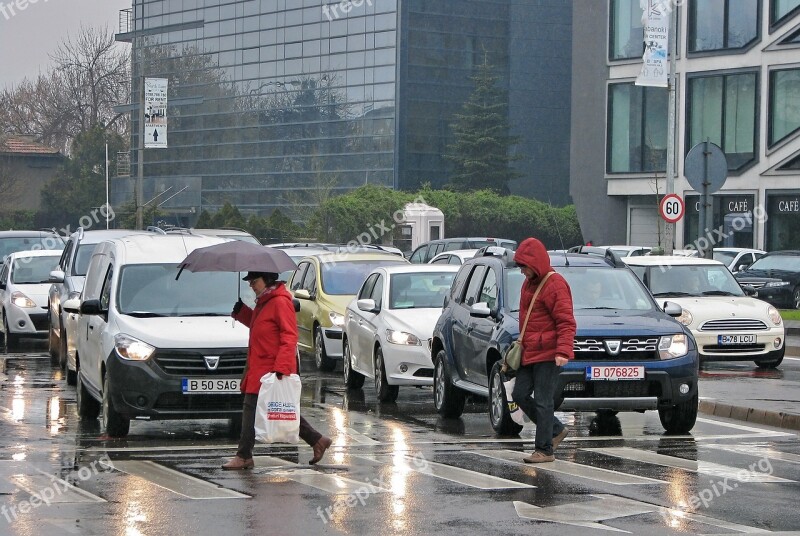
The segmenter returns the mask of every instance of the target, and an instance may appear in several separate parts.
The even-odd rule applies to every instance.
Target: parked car
[[[11,230],[9,231],[0,231],[0,259],[4,259],[9,254],[20,251],[43,250],[62,250],[64,247],[64,239],[54,231],[50,230],[41,230],[37,231],[23,230]]]
[[[194,228],[190,231],[194,234],[198,234],[208,236],[213,236],[226,239],[243,241],[261,245],[261,242],[254,236],[248,232],[242,229],[234,228],[202,229]]]
[[[746,295],[737,281],[723,263],[710,259],[670,256],[631,257],[624,260],[650,290],[657,301],[667,299],[681,306],[684,313],[677,319],[691,330],[696,340],[701,361],[753,360],[761,368],[776,368],[783,360],[785,349],[785,330],[781,316],[776,308],[765,302]]]
[[[640,256],[648,254],[652,249],[651,247],[641,246],[617,245],[610,246],[598,246],[604,249],[610,249],[621,258],[628,257]]]
[[[314,354],[317,369],[331,372],[342,357],[342,330],[345,310],[350,301],[355,297],[369,273],[377,267],[395,264],[408,264],[407,260],[393,253],[372,253],[338,254],[328,253],[309,256],[300,261],[288,284],[289,289],[300,302],[301,307],[297,314],[299,337],[298,345],[301,350]]]
[[[48,316],[47,309],[48,291],[50,284],[48,280],[50,272],[57,264],[61,253],[57,250],[19,251],[6,256],[0,269],[0,315],[2,319],[1,325],[5,338],[8,351],[16,347],[21,337],[46,337],[48,333]]]
[[[111,438],[127,436],[132,419],[230,418],[235,425],[241,418],[242,397],[239,386],[246,362],[249,331],[230,317],[231,308],[239,295],[252,304],[252,292],[236,272],[183,272],[176,281],[178,264],[194,249],[225,242],[217,237],[140,234],[106,241],[97,245],[91,257],[81,298],[68,300],[62,306],[69,312],[80,312],[76,344],[78,415],[84,419],[95,419],[101,412],[104,429]]]
[[[361,388],[366,377],[373,378],[378,399],[382,402],[395,402],[401,385],[432,385],[433,371],[429,346],[434,324],[441,313],[444,297],[448,293],[458,267],[451,265],[437,266],[403,265],[384,266],[373,270],[366,279],[357,296],[346,308],[343,341],[343,369],[345,386],[352,389]]]
[[[749,285],[757,289],[757,296],[777,307],[786,308],[800,309],[800,250],[787,250],[768,253],[756,261],[745,270],[738,272],[735,277],[743,285]]]
[[[556,388],[556,409],[582,411],[639,411],[657,409],[664,429],[672,433],[687,433],[695,424],[698,407],[698,352],[691,332],[674,318],[683,312],[680,306],[668,302],[663,311],[638,278],[613,254],[603,257],[597,255],[560,253],[550,255],[552,267],[564,276],[572,289],[577,328],[574,344],[575,358],[562,368]],[[434,369],[434,403],[439,414],[445,417],[460,417],[468,393],[489,398],[489,418],[497,433],[518,433],[522,428],[510,419],[501,370],[501,357],[519,334],[520,290],[525,278],[513,260],[513,251],[490,247],[483,256],[470,260],[461,267],[445,300],[443,311],[434,329],[431,346]],[[603,287],[608,299],[599,305],[588,292],[594,286]]]
[[[438,254],[431,259],[428,264],[441,264],[460,265],[474,257],[479,250],[477,249],[465,249],[461,250],[446,251]]]
[[[433,240],[417,247],[409,256],[410,263],[428,263],[435,256],[443,251],[449,251],[465,249],[479,249],[486,246],[499,246],[514,250],[517,246],[517,242],[512,240],[484,237],[468,237],[464,238],[449,238]]]
[[[66,369],[66,380],[69,385],[75,385],[77,371],[74,359],[74,333],[68,335],[67,330],[69,314],[62,310],[61,303],[70,298],[78,298],[83,288],[86,273],[92,253],[96,245],[105,240],[121,237],[138,232],[130,230],[86,230],[79,228],[76,232],[72,233],[68,239],[57,265],[49,275],[50,288],[48,294],[49,334],[48,339],[49,353],[52,365],[60,365],[62,369]],[[72,361],[68,363],[68,347],[72,349]],[[77,326],[76,317],[71,323],[73,328]]]
[[[271,244],[266,246],[284,250],[295,263],[299,263],[304,258],[308,256],[336,252],[339,246],[333,244],[311,243],[305,244],[295,243],[293,244]],[[288,270],[280,274],[279,280],[288,282],[295,270]]]
[[[713,248],[713,259],[725,264],[732,273],[736,273],[747,268],[767,253],[762,250],[746,248],[722,247],[724,248]]]

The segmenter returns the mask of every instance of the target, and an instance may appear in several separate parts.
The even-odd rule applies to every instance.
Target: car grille
[[[214,349],[180,350],[168,349],[170,350],[157,350],[154,359],[156,364],[167,374],[179,376],[199,375],[206,376],[226,375],[239,376],[243,374],[248,354],[242,349]],[[219,362],[216,370],[210,370],[206,365],[205,356],[219,356]]]
[[[617,360],[621,361],[648,360],[658,359],[658,351],[659,337],[650,338],[629,338],[625,339],[613,338],[589,338],[575,339],[573,347],[576,361],[600,361]],[[617,342],[619,343],[619,351],[616,355],[609,352],[607,348]]]
[[[754,319],[747,319],[731,318],[729,319],[723,319],[707,321],[700,326],[700,331],[720,331],[743,330],[767,330],[768,328],[766,324],[762,321]]]
[[[661,397],[661,386],[658,382],[642,381],[636,381],[607,381],[571,382],[564,387],[562,393],[565,398],[584,398],[588,397],[609,398],[640,397]]]
[[[431,378],[433,377],[433,372],[434,372],[432,368],[421,368],[416,371],[415,371],[413,375],[414,377]]]
[[[162,393],[158,398],[154,406],[154,410],[185,410],[190,411],[195,410],[199,411],[206,410],[222,411],[227,410],[237,410],[241,411],[242,407],[243,395],[239,394],[195,394],[187,395],[177,392],[171,392],[167,393]]]
[[[765,344],[749,344],[747,345],[738,345],[734,346],[728,345],[707,345],[703,346],[703,351],[706,352],[718,354],[745,354],[763,351],[765,348]]]
[[[29,315],[31,321],[36,331],[45,331],[49,329],[49,317],[47,313],[35,313]]]

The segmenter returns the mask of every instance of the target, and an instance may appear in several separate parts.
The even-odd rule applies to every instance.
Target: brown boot
[[[332,440],[328,437],[322,436],[318,441],[313,447],[313,456],[309,463],[309,464],[313,465],[320,461],[324,455],[325,451],[332,445]]]
[[[526,463],[537,463],[552,462],[555,460],[554,455],[548,455],[540,451],[536,450],[530,455],[522,459]]]
[[[252,458],[246,459],[242,458],[237,455],[229,461],[221,466],[223,470],[237,470],[252,469],[254,466],[254,462]]]

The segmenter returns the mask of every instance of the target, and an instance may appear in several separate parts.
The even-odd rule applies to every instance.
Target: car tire
[[[695,425],[698,412],[699,399],[697,392],[693,397],[686,401],[671,407],[663,408],[658,409],[660,420],[667,433],[674,434],[684,434],[689,432]]]
[[[59,364],[62,370],[66,370],[68,357],[67,350],[67,338],[65,330],[61,330],[59,345]]]
[[[316,326],[314,333],[314,347],[315,361],[317,369],[321,371],[328,372],[333,371],[336,365],[336,361],[328,357],[326,352],[322,330],[321,326]]]
[[[111,400],[110,383],[108,376],[106,374],[103,384],[102,411],[102,423],[107,435],[113,438],[120,438],[128,435],[130,427],[130,419],[124,417],[116,411]]]
[[[755,361],[756,367],[764,369],[773,369],[777,367],[782,363],[785,353],[785,344],[777,358],[770,359],[764,360],[759,360]]]
[[[453,385],[447,369],[445,350],[440,350],[437,355],[434,365],[434,401],[437,412],[443,417],[452,418],[457,418],[461,416],[463,412],[466,400],[466,393]]]
[[[374,380],[378,401],[385,403],[392,403],[396,401],[399,393],[399,386],[389,384],[387,379],[386,368],[382,350],[379,346],[375,352]]]
[[[5,341],[6,351],[9,352],[13,351],[17,349],[19,345],[19,336],[11,333],[8,324],[6,317],[4,313],[3,318],[5,337]]]
[[[800,309],[800,285],[798,285],[794,290],[792,296],[792,300],[793,308],[796,309]]]
[[[501,370],[501,362],[497,361],[492,367],[489,379],[489,416],[492,427],[497,434],[504,435],[518,435],[523,428],[523,426],[515,422],[511,417],[508,407],[508,395],[505,391]]]
[[[76,382],[77,386],[77,393],[76,397],[78,414],[81,420],[96,420],[100,412],[100,405],[98,401],[94,399],[83,384],[82,378],[80,374],[77,374]]]
[[[66,381],[67,385],[71,386],[75,386],[77,381],[77,371],[73,371],[67,368],[66,373]]]
[[[349,389],[356,390],[362,388],[365,380],[364,375],[352,369],[352,357],[349,345],[349,341],[345,337],[343,345],[343,375],[345,386]]]

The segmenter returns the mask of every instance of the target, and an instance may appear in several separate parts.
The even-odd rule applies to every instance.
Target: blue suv
[[[603,256],[593,254],[551,253],[551,264],[568,282],[572,290],[577,329],[574,345],[575,358],[562,368],[556,390],[556,409],[582,411],[633,411],[658,410],[662,426],[670,433],[686,433],[692,429],[697,418],[699,357],[696,344],[690,332],[674,318],[683,312],[679,305],[667,302],[663,311],[635,275],[613,252]],[[464,264],[457,274],[433,332],[431,355],[434,366],[434,399],[437,412],[444,417],[459,417],[463,412],[466,395],[472,393],[489,399],[489,417],[494,430],[501,434],[516,434],[523,428],[511,419],[503,386],[505,375],[501,372],[502,356],[519,332],[519,299],[524,277],[513,259],[513,251],[490,246]]]

